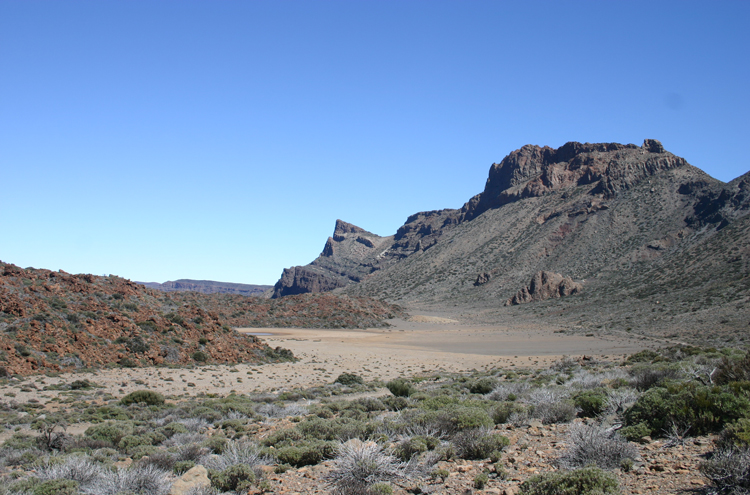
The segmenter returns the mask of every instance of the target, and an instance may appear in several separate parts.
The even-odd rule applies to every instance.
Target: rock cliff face
[[[291,267],[284,270],[280,279],[274,287],[273,298],[311,292],[323,292],[343,287],[352,282],[358,282],[380,268],[379,254],[391,244],[392,237],[381,237],[342,220],[337,220],[332,237],[329,237],[320,256],[309,265]]]

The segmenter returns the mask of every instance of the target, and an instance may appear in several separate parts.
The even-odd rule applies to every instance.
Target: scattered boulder
[[[523,288],[505,302],[505,306],[522,304],[534,301],[540,301],[552,298],[557,298],[578,293],[583,290],[583,286],[579,283],[574,282],[571,278],[562,276],[561,274],[547,271],[539,271],[531,279],[529,286]]]

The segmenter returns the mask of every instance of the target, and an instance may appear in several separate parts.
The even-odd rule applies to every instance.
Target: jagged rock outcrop
[[[547,299],[563,297],[579,293],[583,290],[583,285],[575,282],[570,278],[557,273],[546,271],[538,271],[532,278],[528,286],[521,289],[512,297],[507,300],[505,306],[523,304],[535,301],[542,301]]]
[[[310,292],[324,292],[332,290],[336,288],[345,286],[348,282],[345,277],[315,267],[305,266],[295,266],[284,270],[281,278],[274,287],[274,298],[290,295],[302,294]]]
[[[276,298],[289,295],[329,291],[346,285],[352,282],[358,282],[380,268],[379,254],[390,245],[392,237],[384,238],[341,220],[336,220],[333,236],[329,237],[319,257],[308,265],[291,267],[284,270],[280,279],[274,287],[272,298]]]
[[[462,220],[469,220],[492,208],[496,208],[524,198],[544,196],[555,191],[581,186],[588,186],[591,194],[601,193],[606,198],[611,198],[619,192],[658,172],[688,165],[684,159],[666,152],[659,141],[647,138],[641,147],[632,144],[624,145],[616,143],[586,143],[570,142],[557,149],[528,145],[511,153],[498,164],[493,164],[483,193],[472,198],[462,209]]]
[[[487,283],[491,280],[492,277],[490,272],[484,272],[479,274],[478,274],[476,279],[474,283],[475,286],[479,286],[483,285]]]

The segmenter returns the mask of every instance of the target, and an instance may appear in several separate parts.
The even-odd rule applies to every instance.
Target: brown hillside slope
[[[117,276],[74,275],[42,269],[22,269],[14,265],[0,262],[0,373],[29,373],[37,371],[120,365],[128,367],[165,364],[258,362],[291,357],[290,353],[270,348],[258,338],[236,332],[230,326],[261,326],[346,327],[383,326],[383,320],[399,313],[399,308],[366,298],[315,294],[279,301],[225,294],[203,294],[187,292],[158,292]]]

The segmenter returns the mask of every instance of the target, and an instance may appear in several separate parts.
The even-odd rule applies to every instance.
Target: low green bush
[[[131,393],[122,398],[120,402],[124,405],[143,403],[150,405],[162,405],[165,401],[164,397],[159,393],[151,390],[139,390]]]
[[[614,475],[598,468],[588,467],[571,471],[560,471],[536,475],[525,481],[520,486],[519,495],[618,495],[620,491],[617,479]]]
[[[719,436],[717,443],[717,447],[721,449],[740,448],[750,448],[750,418],[741,418],[735,422],[726,426]]]
[[[367,489],[367,495],[393,495],[393,490],[392,486],[387,483],[383,482],[378,482],[380,483],[375,483],[371,485]]]
[[[489,475],[486,473],[481,473],[477,475],[476,475],[474,479],[473,484],[474,488],[481,490],[484,489],[486,485],[489,481]]]
[[[606,390],[602,389],[596,389],[577,393],[573,397],[574,405],[581,411],[577,414],[581,417],[595,417],[601,414],[606,406],[608,396]]]
[[[483,377],[471,383],[469,387],[469,391],[474,394],[482,394],[482,395],[490,393],[494,389],[497,384],[497,380],[493,378],[487,377]]]
[[[338,383],[347,386],[352,386],[360,384],[364,384],[364,379],[356,374],[348,373],[345,372],[339,375],[333,383]]]
[[[188,460],[183,461],[178,461],[174,463],[173,469],[173,473],[179,476],[191,469],[196,465],[194,461]]]
[[[393,395],[397,397],[408,397],[415,392],[414,388],[407,380],[403,379],[396,379],[386,383],[386,386]]]
[[[484,427],[492,427],[495,423],[484,408],[473,405],[466,401],[467,405],[461,404],[451,405],[439,410],[432,410],[416,413],[410,420],[418,425],[444,432],[450,435],[460,431],[474,429]]]
[[[491,416],[495,424],[504,424],[508,422],[510,418],[514,413],[521,414],[525,412],[527,408],[523,405],[516,402],[507,401],[501,403],[491,411]]]
[[[295,445],[289,445],[278,448],[268,452],[282,464],[288,464],[297,468],[309,465],[317,465],[325,459],[332,458],[335,454],[337,443],[329,441],[313,441],[309,442],[302,442]]]
[[[397,444],[393,451],[393,455],[403,461],[408,462],[413,456],[417,456],[425,452],[436,449],[440,444],[440,440],[434,437],[426,436],[415,436],[410,438],[405,439]]]
[[[458,457],[470,460],[480,460],[489,458],[493,456],[499,457],[499,452],[509,445],[509,440],[507,437],[497,434],[486,428],[478,428],[474,429],[460,431],[453,437],[452,442],[455,447]]]
[[[194,361],[198,362],[203,363],[207,362],[209,358],[208,354],[204,352],[199,350],[200,351],[195,351],[191,356]]]
[[[79,483],[73,480],[59,479],[43,481],[36,478],[29,478],[16,482],[10,485],[11,493],[22,493],[34,495],[74,495],[78,494]]]
[[[256,480],[256,474],[250,466],[242,464],[237,464],[222,471],[214,470],[209,470],[208,476],[213,487],[223,492],[229,491],[246,492],[252,487]]]
[[[649,428],[651,436],[662,436],[672,424],[691,427],[690,434],[701,435],[720,431],[725,425],[741,418],[750,417],[750,400],[743,396],[738,396],[727,386],[722,387],[716,386],[710,387],[691,382],[671,384],[667,387],[658,387],[647,390],[632,407],[625,411],[624,416],[627,426],[639,425],[645,423]]]
[[[145,435],[126,435],[121,438],[117,445],[119,449],[127,453],[132,453],[136,447],[144,445],[152,445],[152,440],[149,436]]]
[[[87,429],[84,434],[88,437],[98,441],[107,442],[113,445],[118,445],[121,439],[126,436],[132,434],[133,428],[131,423],[127,422],[109,422],[107,423],[92,426]]]

